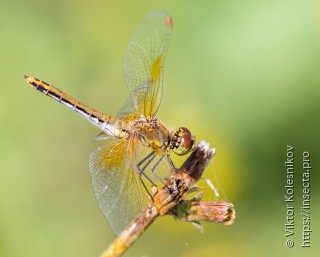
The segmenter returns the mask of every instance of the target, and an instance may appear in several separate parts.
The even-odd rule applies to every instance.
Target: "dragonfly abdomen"
[[[108,121],[105,121],[100,128],[103,131],[113,137],[116,137],[120,139],[122,138],[126,138],[130,133],[131,129],[132,129],[130,124],[123,120],[109,116],[110,118],[109,117]]]
[[[99,128],[104,132],[113,137],[122,138],[126,137],[131,129],[131,126],[125,121],[118,118],[115,118],[109,115],[104,114],[86,105],[64,92],[45,82],[35,78],[29,77],[25,75],[25,79],[29,85],[38,91],[52,98],[66,106],[88,120],[91,123]]]

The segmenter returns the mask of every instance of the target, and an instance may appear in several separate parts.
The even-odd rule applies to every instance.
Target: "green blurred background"
[[[146,1],[40,1],[14,1],[0,2],[0,68],[1,76],[0,111],[1,117],[0,172],[0,256],[11,257],[98,256],[113,240],[114,236],[98,208],[92,191],[88,168],[88,154],[100,143],[91,141],[99,131],[69,110],[28,87],[23,80],[23,74],[37,77],[51,83],[92,107],[114,115],[128,95],[122,72],[122,58],[128,43],[136,27],[145,16],[154,9],[166,10],[174,18],[174,32],[166,61],[163,99],[158,116],[169,125],[186,126],[195,134],[198,140],[204,139],[218,150],[214,160],[214,170],[208,169],[204,176],[212,178],[217,175],[228,200],[234,203],[237,213],[236,221],[231,227],[218,224],[205,224],[205,233],[201,233],[190,224],[179,222],[170,217],[159,218],[124,256],[318,256],[320,235],[319,176],[319,141],[320,121],[319,117],[320,77],[320,4],[317,0],[239,1]],[[286,145],[294,145],[296,170],[295,183],[295,247],[290,249],[285,246],[285,230],[286,205],[284,198]],[[312,165],[311,248],[301,248],[301,189],[302,153],[306,150],[310,152]]]

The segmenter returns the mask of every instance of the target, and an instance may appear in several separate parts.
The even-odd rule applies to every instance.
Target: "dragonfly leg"
[[[152,179],[148,178],[144,172],[146,169],[154,159],[156,157],[156,153],[154,152],[152,152],[148,155],[142,160],[138,163],[138,168],[141,176],[143,174],[152,184],[156,186],[151,180]],[[155,170],[159,164],[162,160],[165,155],[164,153],[156,162],[151,169],[151,173],[155,176],[157,180],[164,184],[165,184],[163,180],[156,174]],[[146,163],[141,169],[140,167],[143,162],[147,162]],[[149,161],[148,159],[149,157]]]
[[[137,165],[139,172],[139,176],[143,176],[142,175],[153,185],[156,186],[156,185],[144,172],[150,164],[154,159],[156,157],[156,153],[154,152],[152,152],[149,154],[138,163]],[[151,169],[151,172],[155,178],[159,181],[164,185],[165,185],[164,181],[157,175],[155,170],[159,164],[162,160],[165,155],[164,153],[156,162]],[[141,168],[142,164],[144,164],[143,167],[142,166]]]
[[[149,154],[144,158],[140,161],[139,162],[137,165],[137,167],[139,171],[139,177],[141,177],[143,175],[152,185],[156,186],[155,184],[144,172],[147,167],[152,161],[155,157],[155,153],[153,152],[152,152]],[[146,164],[142,167],[140,166],[145,163]]]
[[[141,177],[143,175],[152,185],[156,186],[154,182],[146,175],[144,171],[146,170],[146,169],[154,159],[156,157],[156,153],[154,152],[152,152],[149,154],[140,161],[139,162],[137,165],[137,167],[139,171],[139,176],[145,189],[147,189],[147,188]],[[171,191],[167,186],[163,180],[156,174],[156,169],[160,162],[162,161],[166,154],[164,152],[162,155],[151,168],[151,172],[155,178],[159,181],[165,186],[166,186],[169,191]],[[176,171],[177,170],[174,165],[168,154],[167,153],[167,158],[169,161],[170,166]],[[147,191],[150,197],[150,195],[149,190],[147,190]]]
[[[152,168],[151,171],[154,176],[165,186],[166,186],[167,190],[171,193],[172,193],[172,191],[156,173],[155,168],[156,170],[156,168],[162,160],[164,158],[165,154],[166,153],[164,153],[155,164]],[[167,156],[170,161],[169,161],[171,166],[176,170],[176,169],[172,161],[171,160],[169,155],[167,153]]]
[[[153,202],[153,197],[150,193],[141,176],[141,174],[139,174],[139,178],[143,186],[148,194],[150,198],[150,200],[151,198]],[[147,180],[151,182],[152,183],[153,183],[148,177],[144,175],[145,178],[147,178]]]
[[[169,152],[167,152],[167,159],[170,165],[174,170],[174,171],[178,171],[178,170],[175,166],[170,157]]]
[[[164,156],[164,153],[159,159],[158,161],[157,159],[157,161],[151,169],[152,174],[160,181],[164,184],[163,180],[159,177],[157,175],[155,171],[156,168],[162,160]]]
[[[153,198],[149,191],[149,190],[146,185],[142,178],[142,174],[145,179],[147,179],[153,186],[157,186],[155,184],[144,172],[147,167],[150,163],[155,157],[155,153],[153,152],[152,152],[149,154],[140,161],[137,164],[137,166],[139,178],[143,186],[148,194],[151,200],[152,199],[153,201]],[[141,166],[144,164],[144,165],[142,168]]]

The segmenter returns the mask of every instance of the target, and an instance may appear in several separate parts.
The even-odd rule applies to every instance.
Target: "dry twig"
[[[190,189],[201,177],[204,170],[215,153],[214,149],[210,149],[208,144],[201,140],[192,153],[184,163],[181,168],[172,175],[161,189],[155,189],[153,199],[150,199],[145,209],[139,214],[137,218],[130,223],[101,256],[102,257],[114,257],[121,256],[138,238],[152,223],[156,217],[170,214],[184,221],[190,222],[209,221],[213,221],[228,224],[232,224],[234,217],[234,212],[233,205],[225,202],[200,202],[200,198],[189,200],[184,200]]]

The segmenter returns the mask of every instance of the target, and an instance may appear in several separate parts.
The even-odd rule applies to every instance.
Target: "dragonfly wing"
[[[124,118],[130,114],[135,113],[135,106],[131,95],[129,95],[129,96],[123,104],[120,109],[116,115],[117,118]]]
[[[154,11],[144,19],[135,32],[127,48],[123,62],[123,68],[126,81],[133,100],[136,111],[140,114],[148,118],[153,117],[157,110],[161,100],[162,90],[163,68],[165,57],[169,44],[172,32],[172,19],[167,13],[159,11]]]
[[[124,159],[126,140],[121,140],[98,148],[91,153],[89,160],[90,172],[92,180],[94,192],[100,208],[107,219],[113,231],[118,234],[133,220],[142,209],[144,205],[145,197],[142,193],[139,178],[137,173],[131,169]]]

